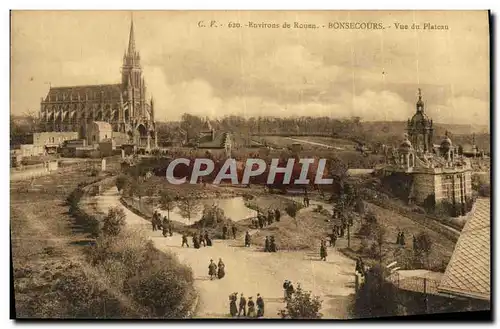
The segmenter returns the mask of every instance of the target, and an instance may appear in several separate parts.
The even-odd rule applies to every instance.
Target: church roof
[[[64,101],[77,101],[79,97],[83,102],[87,96],[89,100],[93,100],[100,99],[101,95],[106,99],[112,99],[119,100],[122,90],[122,84],[104,84],[100,85],[91,85],[71,86],[51,87],[46,97],[45,101],[57,101],[55,100]]]
[[[423,112],[418,112],[414,114],[411,120],[411,124],[414,125],[417,123],[421,123],[425,126],[429,125],[430,121],[429,117]]]
[[[112,129],[111,125],[107,122],[101,121],[94,121],[93,124],[94,124],[98,127],[99,131],[112,130]]]
[[[478,299],[486,300],[490,300],[491,272],[490,236],[491,232],[490,223],[491,215],[490,198],[479,198],[476,203],[465,226],[464,227],[458,240],[454,251],[438,289],[441,292]]]

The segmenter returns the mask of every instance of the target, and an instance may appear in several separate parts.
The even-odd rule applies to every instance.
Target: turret
[[[151,116],[150,120],[154,122],[155,115],[154,114],[154,101],[153,97],[151,97],[150,104],[150,112]]]
[[[421,89],[419,87],[418,90],[418,100],[416,104],[416,105],[417,112],[423,112],[424,110],[424,103],[422,99]]]

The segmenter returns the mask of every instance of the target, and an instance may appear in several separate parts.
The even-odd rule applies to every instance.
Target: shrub
[[[137,304],[146,309],[142,317],[163,318],[179,318],[184,317],[194,301],[195,292],[193,287],[194,279],[190,268],[179,263],[175,256],[169,253],[163,253],[155,248],[152,241],[139,236],[134,232],[124,231],[116,236],[103,236],[98,239],[95,245],[88,254],[89,260],[97,267],[103,270],[111,283]]]
[[[113,207],[115,208],[110,208],[107,215],[103,220],[102,232],[106,235],[111,236],[115,236],[119,234],[125,226],[126,222],[125,223],[126,216],[124,210],[120,207]]]
[[[398,301],[397,290],[395,286],[386,280],[388,273],[386,269],[378,264],[376,264],[367,271],[365,279],[356,293],[354,301],[351,305],[351,313],[354,318],[373,318],[378,317],[403,315],[404,313]]]
[[[357,213],[361,215],[364,214],[365,210],[365,208],[364,201],[359,197],[357,198],[356,198],[354,210]]]
[[[116,178],[116,186],[119,192],[120,192],[123,190],[124,190],[128,183],[128,179],[126,176],[122,175],[121,175]]]
[[[480,196],[485,197],[490,197],[491,193],[491,189],[490,184],[486,183],[484,183],[479,186],[479,191],[478,191]]]
[[[426,261],[428,267],[429,265],[429,257],[433,243],[430,237],[427,233],[423,232],[421,232],[416,236],[414,237],[413,246],[414,256],[418,262],[423,263],[422,259],[425,255],[425,259]]]
[[[320,319],[323,315],[318,311],[321,309],[322,303],[318,296],[312,296],[310,292],[304,291],[299,284],[297,287],[295,292],[292,296],[287,302],[285,310],[280,310],[278,314],[284,319]]]
[[[179,273],[179,267],[165,267],[155,266],[147,272],[142,272],[126,281],[125,286],[125,291],[129,292],[137,302],[149,309],[153,317],[169,318],[171,319],[184,317],[189,310],[194,296],[192,288],[192,275],[187,274],[188,270],[183,268],[186,273]]]

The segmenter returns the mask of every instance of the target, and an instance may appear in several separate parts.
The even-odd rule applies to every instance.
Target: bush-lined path
[[[121,205],[116,188],[112,188],[96,198],[99,211],[107,212],[110,207],[119,206],[125,209],[127,225],[131,228],[138,231],[152,239],[158,250],[175,252],[181,261],[192,268],[196,282],[195,284],[200,296],[196,313],[196,317],[229,317],[229,295],[234,292],[243,293],[247,299],[251,296],[256,300],[256,294],[260,293],[263,297],[265,302],[265,317],[277,318],[279,309],[284,308],[282,285],[285,279],[291,280],[295,286],[299,282],[305,290],[310,290],[315,295],[320,296],[323,301],[323,318],[347,318],[347,311],[348,295],[354,294],[354,261],[330,248],[327,262],[319,261],[318,252],[290,252],[264,253],[260,249],[252,247],[248,248],[243,247],[243,237],[235,240],[213,240],[213,247],[203,247],[194,250],[189,237],[190,248],[181,248],[181,237],[178,233],[166,238],[162,236],[160,231],[153,232],[150,222],[132,212]],[[211,258],[217,263],[221,257],[226,266],[226,275],[223,279],[211,281],[208,277],[208,265]]]

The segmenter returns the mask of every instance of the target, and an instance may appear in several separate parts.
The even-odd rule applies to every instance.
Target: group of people
[[[274,236],[266,236],[265,240],[264,251],[265,252],[277,252],[277,248]]]
[[[162,220],[161,215],[157,210],[155,210],[151,221],[152,223],[152,230],[154,231],[158,230],[162,230],[162,235],[165,237],[169,236],[173,236],[173,227],[171,221],[166,217],[168,216],[164,216]]]
[[[229,226],[225,225],[223,227],[223,239],[225,240],[229,238],[228,227]],[[233,239],[236,239],[237,227],[233,224],[231,228],[232,234]]]
[[[222,279],[225,275],[225,265],[222,260],[220,257],[219,260],[218,264],[215,264],[211,258],[210,263],[208,267],[209,271],[210,280],[212,280],[215,278]]]
[[[283,284],[284,293],[284,297],[286,301],[287,301],[292,298],[293,295],[295,291],[294,287],[291,281],[287,280],[285,280]]]
[[[405,246],[405,236],[403,231],[399,231],[398,235],[397,236],[396,244],[400,245],[401,246]]]
[[[204,233],[200,232],[199,234],[194,234],[192,237],[192,243],[194,248],[199,249],[202,244],[205,248],[206,246],[211,247],[212,245],[212,240],[206,231]],[[188,237],[188,234],[183,234],[182,237],[182,242],[181,247],[184,247],[185,244],[189,249]]]
[[[281,217],[281,213],[279,209],[275,208],[277,209],[271,210],[273,209],[268,209],[267,213],[267,217],[264,213],[258,212],[258,214],[256,219],[254,222],[254,226],[255,228],[259,228],[261,229],[272,224],[274,221],[279,222]]]
[[[240,296],[239,304],[237,306],[238,293],[236,292],[229,296],[230,306],[230,315],[233,317],[237,316],[239,317],[243,315],[244,317],[255,318],[255,317],[259,318],[264,316],[264,301],[262,297],[258,292],[256,302],[254,302],[252,297],[249,297],[247,301],[242,292]]]

